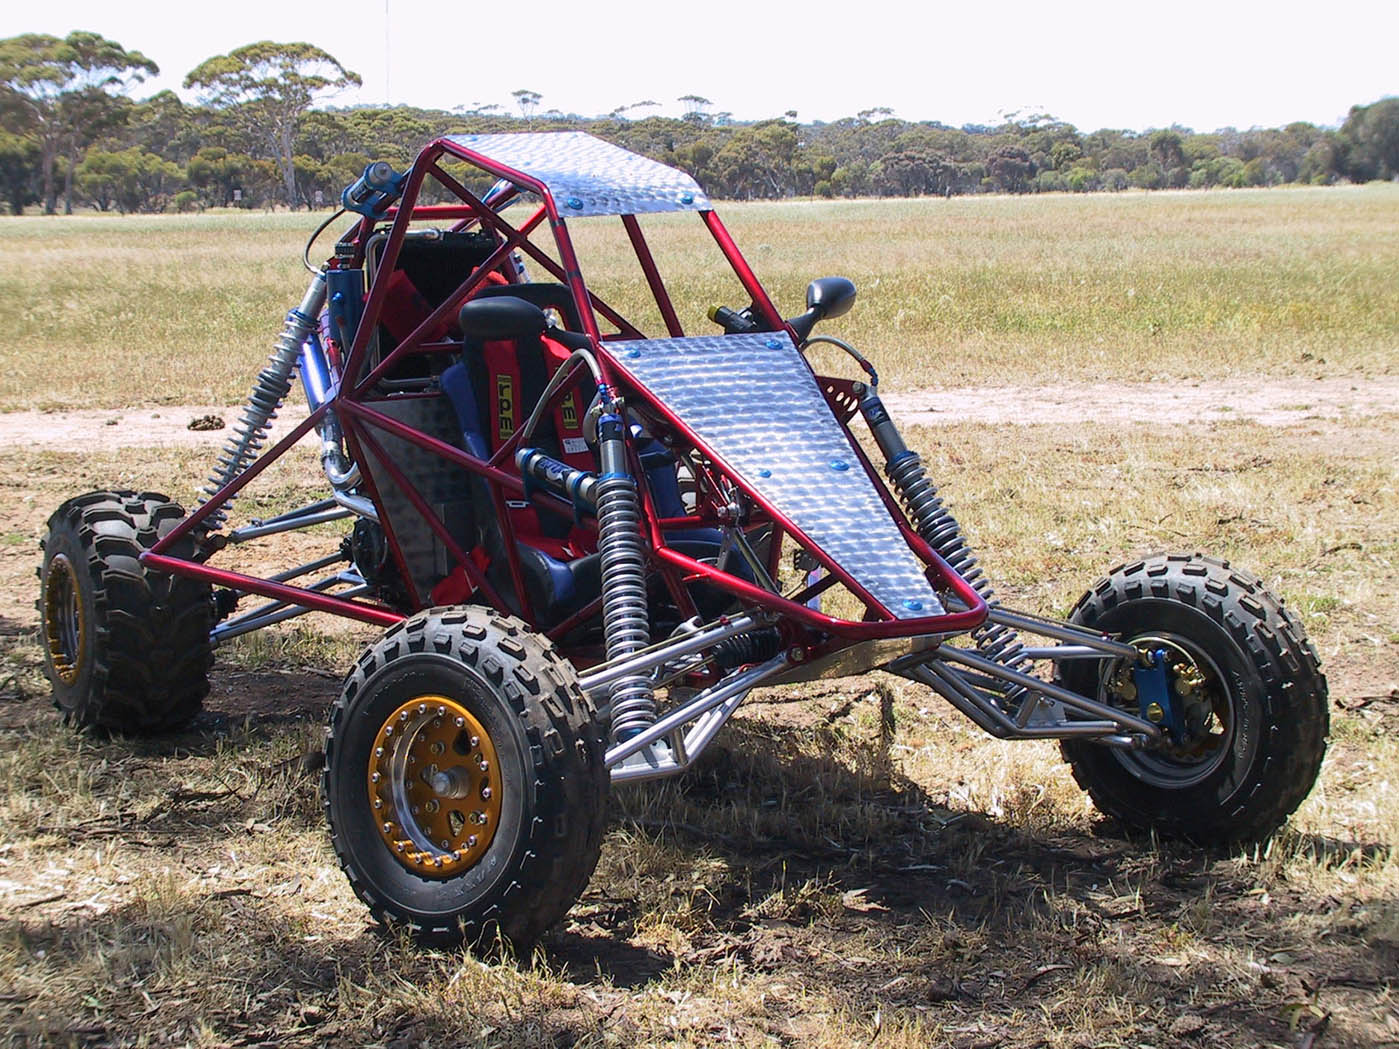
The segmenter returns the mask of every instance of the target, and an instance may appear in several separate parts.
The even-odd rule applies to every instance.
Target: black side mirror
[[[855,284],[845,277],[824,277],[813,281],[808,285],[806,296],[807,312],[788,320],[801,342],[807,338],[818,321],[842,316],[853,307],[857,292]]]
[[[811,282],[808,286],[806,294],[806,303],[809,310],[814,309],[820,311],[818,319],[828,319],[842,316],[853,307],[857,292],[855,284],[845,277],[824,277]]]
[[[478,298],[470,300],[463,305],[459,313],[459,322],[466,344],[541,336],[548,324],[546,314],[537,306],[520,298],[503,295],[496,297]]]

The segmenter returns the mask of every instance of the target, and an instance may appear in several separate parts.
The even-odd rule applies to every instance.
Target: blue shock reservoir
[[[381,218],[401,193],[407,175],[398,173],[385,161],[375,161],[366,166],[361,176],[342,192],[341,204],[344,208],[372,219]]]
[[[328,400],[331,383],[328,363],[318,334],[312,331],[302,344],[299,362],[299,373],[308,404],[313,412]]]

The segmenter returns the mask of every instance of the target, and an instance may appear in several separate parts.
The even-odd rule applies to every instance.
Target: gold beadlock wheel
[[[423,876],[451,878],[473,867],[487,851],[500,820],[503,786],[497,752],[487,730],[464,706],[442,695],[425,695],[401,704],[380,726],[367,773],[368,800],[376,815],[379,834],[402,865]]]
[[[504,941],[523,951],[570,909],[596,865],[607,813],[606,724],[579,685],[575,670],[544,637],[519,620],[476,607],[427,608],[386,631],[357,660],[329,714],[322,793],[333,846],[352,888],[379,921],[403,927],[422,942],[494,945]]]
[[[73,686],[80,675],[82,655],[87,641],[87,623],[82,604],[76,571],[70,559],[64,554],[58,553],[51,558],[44,593],[44,626],[53,673],[64,685]]]

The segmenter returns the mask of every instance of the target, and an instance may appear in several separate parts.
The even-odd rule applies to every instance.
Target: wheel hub
[[[81,669],[81,659],[86,639],[87,625],[82,606],[76,569],[66,554],[58,553],[51,558],[44,588],[44,625],[50,660],[55,673],[63,684],[70,686],[76,683]]]
[[[1132,642],[1149,660],[1153,652],[1164,651],[1167,685],[1172,703],[1176,705],[1183,728],[1182,739],[1178,744],[1165,733],[1149,749],[1165,773],[1170,766],[1179,774],[1194,775],[1215,766],[1230,741],[1232,726],[1227,688],[1213,662],[1194,653],[1193,648],[1176,637],[1151,635],[1133,638]],[[1140,700],[1129,661],[1118,662],[1104,682],[1108,698],[1121,707],[1135,708]],[[1165,722],[1165,712],[1153,704],[1144,712],[1147,719],[1159,724]]]
[[[402,704],[379,726],[369,763],[366,787],[380,836],[397,860],[406,868],[426,877],[456,876],[473,867],[487,851],[499,823],[503,785],[494,743],[480,722],[465,707],[441,695],[423,695]]]

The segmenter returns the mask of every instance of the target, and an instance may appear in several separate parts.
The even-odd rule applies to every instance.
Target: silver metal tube
[[[1119,729],[1120,725],[1113,721],[1088,721],[1064,722],[1054,725],[1022,726],[1016,724],[991,704],[988,697],[980,696],[950,668],[933,664],[924,664],[910,669],[903,675],[929,686],[981,728],[997,738],[1014,739],[1048,739],[1072,737],[1086,737],[1105,738]]]
[[[256,524],[271,524],[294,519],[312,513],[316,513],[334,506],[336,502],[331,498],[326,498],[273,517],[256,522]]]
[[[324,577],[316,582],[308,585],[304,589],[315,591],[323,591],[339,583],[358,585],[365,583],[356,572],[341,572],[331,576]],[[270,614],[282,608],[288,607],[295,603],[279,600],[271,600],[229,622],[229,625],[251,618]],[[285,573],[272,577],[272,581],[284,582],[315,569],[303,565],[301,568],[288,570],[289,574]]]
[[[1100,659],[1114,658],[1110,655],[1095,647],[1076,645],[1060,645],[1041,647],[1024,647],[1023,652],[1024,656],[1029,660]]]
[[[379,519],[377,511],[372,502],[365,497],[350,494],[346,492],[336,491],[333,497],[336,503],[358,515],[378,523]]]
[[[651,646],[615,663],[604,664],[580,675],[580,684],[588,695],[605,694],[609,686],[622,678],[638,673],[647,673],[669,661],[699,652],[729,638],[752,630],[763,624],[749,615],[739,615],[726,623],[720,622],[692,633]]]
[[[280,610],[263,615],[249,614],[214,629],[211,633],[211,639],[216,644],[268,626],[307,614],[316,610],[298,605],[284,606]],[[335,594],[335,596],[349,598],[369,592],[370,588],[366,583]]]
[[[605,763],[610,768],[712,709],[741,694],[745,694],[764,680],[780,671],[789,664],[785,652],[762,664],[731,674],[687,703],[668,713],[634,736],[611,747],[606,754]]]
[[[1000,711],[992,706],[989,699],[979,696],[965,683],[936,664],[925,663],[909,668],[903,675],[929,686],[982,729],[997,738],[1009,738],[1016,730],[1014,723]]]
[[[1016,629],[1069,642],[1092,647],[1101,652],[1122,658],[1137,659],[1142,655],[1134,646],[1059,622],[1008,610],[1002,607],[995,607],[988,610],[988,620]]]
[[[936,658],[959,663],[985,674],[1057,700],[1094,717],[1110,720],[1118,726],[1143,733],[1152,738],[1160,736],[1160,728],[1145,720],[1087,698],[1062,687],[979,656],[966,650],[943,646],[936,651]]]
[[[536,403],[530,415],[521,428],[520,447],[527,445],[550,397],[570,379],[578,364],[584,364],[589,368],[595,383],[600,386],[603,382],[600,369],[593,354],[587,350],[580,349],[573,351],[570,355],[556,371]]]
[[[352,516],[352,511],[346,508],[337,508],[286,520],[243,527],[229,532],[227,536],[229,543],[239,543],[269,535],[295,530],[317,524],[340,520]]]
[[[337,552],[298,567],[286,570],[270,577],[270,581],[277,582],[286,582],[345,560],[341,553]],[[357,573],[353,573],[355,582],[362,582]],[[337,578],[344,579],[347,574],[343,572],[338,574]]]

